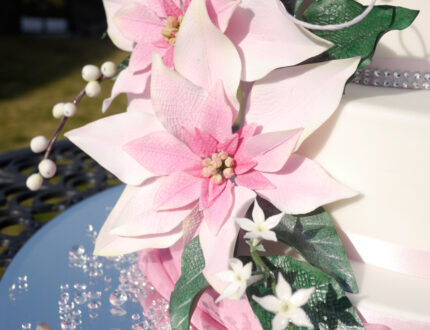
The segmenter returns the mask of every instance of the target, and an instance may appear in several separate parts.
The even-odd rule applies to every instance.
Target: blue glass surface
[[[78,245],[84,246],[87,254],[91,255],[93,248],[93,243],[87,234],[87,227],[90,223],[98,231],[121,193],[125,186],[119,186],[100,193],[70,208],[44,226],[21,249],[7,269],[0,283],[0,328],[5,330],[22,329],[22,324],[31,323],[33,330],[41,322],[46,322],[54,329],[61,329],[59,315],[60,285],[69,284],[70,301],[73,301],[73,283],[88,283],[88,291],[102,291],[101,305],[91,316],[98,315],[95,319],[90,317],[90,310],[85,304],[75,305],[75,309],[80,308],[82,312],[82,325],[77,329],[130,329],[132,324],[131,315],[135,313],[141,314],[141,308],[138,302],[127,301],[123,306],[128,314],[122,316],[112,315],[110,311],[109,296],[118,285],[118,278],[119,270],[114,268],[104,269],[104,274],[91,283],[89,273],[69,266],[69,252],[72,247]],[[27,276],[28,290],[11,290],[11,286],[22,276]],[[112,283],[106,283],[105,276],[112,278]],[[12,293],[14,300],[9,298]]]

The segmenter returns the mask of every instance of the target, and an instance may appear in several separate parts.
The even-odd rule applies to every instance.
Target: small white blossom
[[[314,287],[303,289],[299,289],[292,294],[292,289],[288,283],[281,274],[279,274],[276,286],[276,295],[270,295],[262,297],[252,296],[253,300],[254,300],[265,309],[276,314],[272,321],[272,330],[282,330],[288,327],[290,321],[297,326],[303,326],[313,330],[313,326],[309,318],[301,307],[307,303],[315,289]]]
[[[278,241],[275,232],[271,230],[276,227],[279,223],[283,215],[283,213],[278,214],[270,217],[266,220],[263,211],[255,199],[252,215],[253,221],[249,219],[245,218],[237,218],[235,219],[239,226],[247,232],[244,236],[245,239],[251,239],[258,242],[262,240]]]
[[[262,278],[258,275],[251,276],[252,268],[252,262],[247,263],[244,267],[243,263],[237,258],[233,258],[229,260],[229,265],[232,270],[227,270],[216,274],[216,277],[220,279],[221,281],[229,283],[226,287],[221,295],[217,298],[216,303],[222,300],[227,298],[234,299],[240,299],[243,295],[247,287]]]

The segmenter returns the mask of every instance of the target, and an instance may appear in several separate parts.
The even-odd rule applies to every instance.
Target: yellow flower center
[[[287,314],[291,312],[295,307],[293,304],[288,301],[285,302],[281,305],[280,312]]]
[[[223,183],[224,179],[228,180],[234,176],[234,172],[233,168],[234,164],[234,159],[225,152],[223,151],[212,154],[210,158],[208,157],[203,159],[202,162],[203,167],[202,171],[202,175],[207,178],[211,178],[214,183],[219,184]]]
[[[183,19],[183,15],[178,16],[180,17],[170,16],[168,17],[166,22],[166,26],[163,28],[161,33],[164,37],[167,42],[172,46],[174,46],[176,42],[176,35],[179,30],[181,24]]]

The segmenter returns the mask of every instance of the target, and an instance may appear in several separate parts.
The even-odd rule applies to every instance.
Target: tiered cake
[[[383,84],[385,78],[391,86],[393,75],[398,78],[400,86],[396,88],[371,87],[353,84],[348,85],[340,107],[334,116],[302,145],[300,152],[317,161],[340,181],[361,193],[358,197],[326,206],[326,210],[332,215],[344,237],[344,241],[348,254],[353,260],[353,266],[361,294],[350,297],[369,322],[378,322],[396,329],[430,329],[430,204],[429,200],[430,172],[430,91],[425,90],[430,79],[430,60],[430,22],[430,2],[419,0],[379,0],[378,5],[384,4],[419,9],[420,13],[410,29],[391,32],[383,37],[377,49],[375,59],[369,70],[361,72],[367,79],[366,84]],[[413,325],[401,321],[412,320],[419,322]],[[403,88],[403,83],[407,83],[409,89]],[[419,87],[423,90],[411,90]]]

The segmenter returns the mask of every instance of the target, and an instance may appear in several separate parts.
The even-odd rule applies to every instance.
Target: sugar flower
[[[275,228],[279,223],[281,219],[284,214],[280,213],[276,215],[269,217],[266,221],[265,216],[263,211],[255,199],[252,215],[253,221],[246,218],[237,218],[235,219],[239,226],[247,232],[244,236],[245,239],[251,239],[255,242],[259,242],[261,240],[266,240],[277,241],[276,233],[270,229]]]
[[[186,31],[194,25],[205,33],[192,33],[192,51],[186,56],[178,55],[177,62],[182,71],[174,71],[164,64],[161,55],[153,54],[151,78],[151,104],[146,103],[141,111],[131,111],[104,118],[67,133],[67,137],[125,183],[127,187],[103,227],[96,242],[95,253],[101,255],[117,255],[149,248],[164,248],[172,246],[183,237],[185,245],[188,238],[198,234],[206,265],[203,274],[216,291],[222,292],[226,285],[214,275],[228,268],[228,260],[232,257],[239,227],[233,218],[242,217],[257,195],[265,198],[284,213],[301,214],[309,212],[324,204],[353,196],[355,193],[333,180],[318,164],[296,152],[299,143],[331,115],[339,103],[346,81],[356,69],[359,59],[348,59],[275,70],[254,87],[247,103],[245,125],[235,133],[232,126],[237,117],[238,109],[229,96],[236,93],[240,78],[240,61],[233,44],[212,23],[202,0],[192,0],[180,28]],[[186,30],[187,17],[191,13],[200,19],[191,20]],[[287,87],[283,90],[273,87],[273,81]],[[192,62],[194,52],[200,54],[200,58]],[[177,37],[177,48],[181,38],[180,32]],[[280,127],[279,120],[286,126]]]
[[[252,298],[254,300],[265,309],[276,314],[272,321],[272,330],[282,330],[287,328],[290,322],[300,327],[301,326],[313,329],[313,326],[309,318],[301,307],[307,303],[315,289],[314,287],[303,289],[299,289],[292,294],[292,289],[288,283],[281,274],[279,274],[276,286],[276,295],[271,295],[260,297],[253,295]]]
[[[234,56],[228,56],[236,63],[235,68],[242,80],[253,81],[263,77],[276,68],[294,65],[323,52],[329,48],[331,44],[297,26],[285,17],[285,9],[279,0],[183,0],[183,9],[179,0],[104,0],[104,4],[108,23],[108,33],[114,43],[120,48],[131,52],[129,67],[121,72],[113,88],[111,97],[104,101],[104,112],[115,96],[121,93],[127,93],[139,98],[148,99],[149,95],[147,88],[149,82],[152,51],[157,51],[168,66],[177,70],[188,79],[202,87],[208,87],[193,79],[196,74],[203,77],[205,66],[200,64],[201,55],[213,57],[220,63],[225,63],[210,49],[203,53],[194,51],[201,46],[195,41],[202,40],[211,40],[206,33],[214,28],[220,30],[232,41],[237,52]],[[211,20],[208,25],[205,15]],[[199,33],[204,38],[195,38]],[[266,24],[269,17],[271,24]],[[229,97],[228,86],[225,86]],[[230,70],[236,71],[230,65]],[[188,60],[188,65],[183,65]]]
[[[234,258],[229,259],[229,265],[232,270],[227,270],[217,273],[216,276],[222,281],[228,283],[228,286],[224,290],[220,296],[216,300],[216,304],[222,300],[227,298],[234,299],[240,299],[243,295],[246,289],[246,287],[254,283],[260,279],[260,276],[256,275],[252,276],[251,274],[252,270],[252,262],[248,263],[244,266],[240,259]]]

